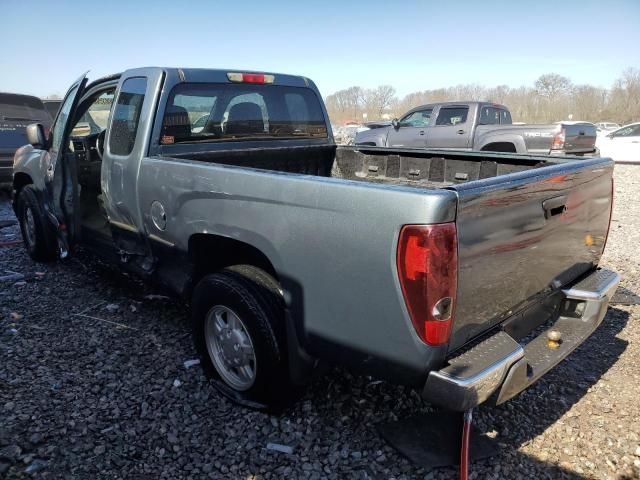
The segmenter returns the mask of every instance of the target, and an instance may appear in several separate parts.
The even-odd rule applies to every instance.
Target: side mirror
[[[394,118],[391,123],[391,124],[395,130],[396,128],[396,130],[400,128],[400,124],[398,119],[396,118]]]
[[[26,134],[28,142],[35,148],[40,149],[45,149],[47,140],[45,136],[44,129],[43,125],[39,123],[31,123],[26,128]]]

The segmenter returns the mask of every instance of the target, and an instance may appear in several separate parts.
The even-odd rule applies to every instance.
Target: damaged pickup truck
[[[601,158],[586,159],[494,153],[364,147],[336,148],[320,93],[309,79],[299,76],[199,69],[139,68],[88,83],[83,76],[68,91],[48,138],[39,124],[28,126],[29,143],[15,154],[13,175],[14,205],[28,253],[38,262],[67,257],[80,245],[174,292],[191,305],[195,342],[218,389],[240,403],[257,407],[272,405],[292,397],[295,385],[304,384],[317,366],[332,363],[418,388],[429,402],[462,411],[486,401],[502,403],[537,380],[585,340],[601,322],[620,277],[598,266],[608,234],[612,202],[612,160]]]

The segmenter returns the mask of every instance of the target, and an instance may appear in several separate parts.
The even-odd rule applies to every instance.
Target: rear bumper
[[[595,147],[591,149],[579,150],[575,150],[567,151],[563,149],[557,150],[550,150],[549,153],[550,156],[578,156],[599,157],[599,150]]]
[[[504,331],[498,332],[462,354],[450,360],[448,365],[439,371],[432,371],[429,375],[422,394],[424,398],[432,403],[452,410],[465,411],[488,400],[494,404],[503,403],[528,387],[561,361],[590,336],[603,320],[610,299],[614,294],[620,279],[618,274],[609,270],[599,269],[571,287],[563,290],[564,297],[559,315],[552,326],[525,345],[520,344]],[[561,341],[556,348],[549,347],[547,333],[552,330],[561,332]]]

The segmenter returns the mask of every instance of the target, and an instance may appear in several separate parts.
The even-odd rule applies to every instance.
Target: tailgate
[[[459,250],[458,296],[450,349],[455,349],[529,304],[574,280],[597,265],[604,247],[611,213],[613,162],[602,159],[573,161],[452,187],[459,195],[457,222]]]
[[[570,124],[563,124],[562,126],[565,132],[565,140],[564,149],[566,153],[573,153],[592,152],[594,149],[597,135],[597,131],[595,125],[588,123],[574,123]]]

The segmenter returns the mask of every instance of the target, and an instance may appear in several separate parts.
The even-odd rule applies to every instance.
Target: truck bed
[[[443,188],[458,184],[520,172],[550,164],[566,162],[570,160],[545,156],[518,155],[510,153],[482,152],[459,152],[417,149],[393,149],[373,147],[349,147],[306,146],[302,147],[277,147],[240,150],[222,150],[173,154],[174,158],[189,159],[227,165],[342,179],[407,186],[424,189]]]
[[[346,179],[408,186],[425,189],[443,188],[458,184],[491,178],[544,166],[550,159],[546,157],[522,156],[511,154],[497,154],[481,152],[458,152],[414,149],[394,150],[383,148],[356,149],[350,148],[338,148],[332,171],[332,176]]]
[[[604,159],[577,159],[573,157],[534,156],[492,152],[457,152],[419,149],[393,149],[369,147],[307,147],[256,149],[232,153],[223,151],[181,156],[186,159],[261,169],[272,179],[263,178],[258,197],[264,202],[263,196],[275,196],[266,186],[280,184],[277,202],[294,203],[304,196],[305,214],[294,222],[309,222],[320,211],[349,211],[350,222],[384,224],[390,229],[385,235],[397,232],[403,223],[437,223],[448,220],[434,220],[436,192],[455,193],[456,203],[453,219],[457,227],[459,267],[457,312],[448,351],[455,350],[518,312],[534,312],[535,322],[544,322],[556,305],[541,312],[536,306],[555,291],[569,284],[597,266],[606,237],[610,213],[612,164]],[[400,214],[409,204],[413,205],[410,210],[421,218],[412,221],[402,220]],[[318,223],[308,228],[322,233],[323,239],[340,233],[328,231]],[[377,252],[395,252],[397,239],[388,238],[390,244]],[[368,258],[371,266],[382,260],[381,270],[388,266],[389,259]],[[273,176],[274,171],[306,175]],[[327,183],[318,177],[341,179],[345,181]],[[355,189],[358,183],[378,188]],[[324,225],[332,221],[322,214]],[[305,178],[312,183],[299,183]],[[522,313],[524,319],[532,314]]]

